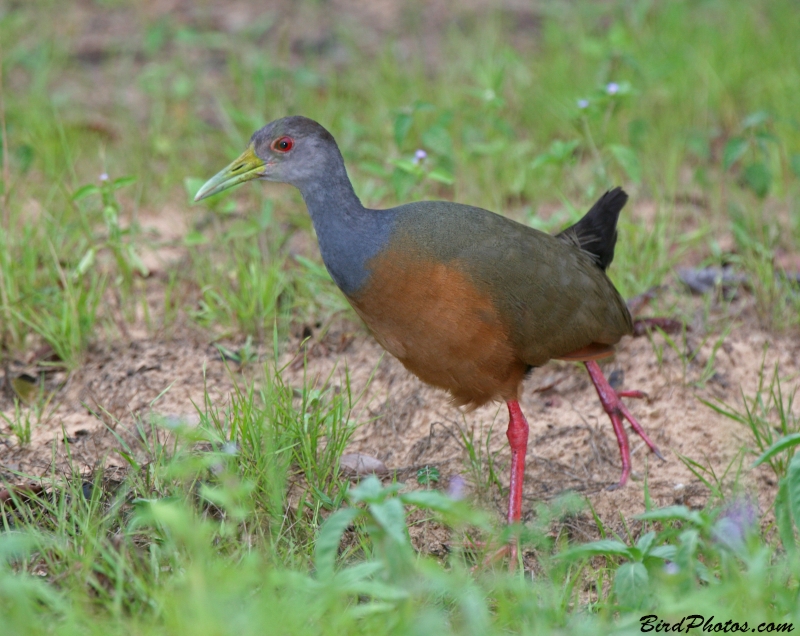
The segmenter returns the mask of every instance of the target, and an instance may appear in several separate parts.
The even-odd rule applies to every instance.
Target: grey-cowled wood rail
[[[618,486],[624,485],[630,474],[630,452],[623,417],[658,457],[659,451],[619,398],[643,396],[638,391],[615,392],[595,360],[611,355],[615,344],[632,330],[632,320],[626,304],[604,272],[613,259],[618,215],[628,197],[619,187],[604,194],[579,222],[554,237],[484,209],[445,201],[416,202],[384,210],[365,209],[355,193],[334,137],[316,121],[297,116],[276,120],[255,133],[245,153],[203,185],[195,197],[197,201],[250,179],[290,183],[300,190],[313,222],[325,267],[379,343],[422,381],[449,391],[456,404],[473,408],[494,400],[506,401],[510,418],[507,434],[512,454],[508,522],[520,520],[525,459],[529,428],[517,401],[525,374],[552,359],[583,361],[617,437],[622,459],[622,472]]]

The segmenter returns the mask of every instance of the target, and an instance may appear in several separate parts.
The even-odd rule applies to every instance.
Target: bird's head
[[[254,133],[246,150],[234,161],[204,184],[196,194],[195,201],[199,201],[245,181],[256,179],[288,183],[300,187],[304,183],[319,177],[332,167],[342,163],[342,159],[333,137],[325,128],[313,120],[300,116],[291,116],[274,121]]]

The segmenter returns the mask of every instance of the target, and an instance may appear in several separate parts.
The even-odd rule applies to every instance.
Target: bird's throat
[[[366,263],[385,246],[394,226],[394,216],[391,210],[373,210],[363,207],[346,176],[323,184],[319,183],[300,188],[318,238],[320,250],[325,266],[336,284],[346,295],[352,297],[367,282],[370,273]]]

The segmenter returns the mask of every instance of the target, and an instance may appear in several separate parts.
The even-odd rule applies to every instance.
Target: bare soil
[[[626,487],[610,491],[620,475],[619,453],[612,429],[582,365],[554,362],[534,371],[526,382],[521,404],[531,426],[525,485],[524,517],[530,519],[534,505],[570,490],[585,495],[606,526],[621,529],[622,520],[644,511],[644,478],[654,505],[685,504],[695,508],[704,505],[711,493],[679,458],[686,456],[722,475],[732,466],[726,481],[752,493],[765,511],[774,497],[775,482],[769,468],[762,467],[735,478],[744,450],[753,446],[748,428],[717,413],[701,401],[722,401],[742,411],[742,395],[753,395],[761,372],[769,375],[778,364],[787,393],[797,387],[800,344],[795,337],[774,335],[749,326],[734,329],[716,352],[716,373],[702,387],[696,384],[711,352],[713,339],[703,344],[690,334],[687,345],[701,350],[687,368],[668,346],[659,365],[655,350],[660,336],[623,339],[615,358],[603,366],[620,383],[619,388],[643,390],[649,398],[627,402],[668,461],[660,462],[635,435],[631,440],[634,475]],[[224,404],[235,382],[259,381],[260,364],[252,364],[242,375],[211,343],[208,335],[188,328],[170,338],[136,337],[95,344],[87,353],[85,364],[73,374],[49,373],[47,383],[54,391],[49,412],[34,426],[31,444],[19,447],[11,436],[0,439],[0,476],[19,482],[14,473],[49,476],[54,461],[57,472],[67,472],[70,459],[87,474],[101,467],[123,469],[126,463],[114,452],[120,435],[144,458],[144,450],[136,445],[135,423],[158,419],[196,424],[206,389],[217,404]],[[333,325],[320,340],[313,337],[302,352],[298,346],[284,357],[284,378],[290,386],[302,386],[304,373],[311,383],[343,385],[347,372],[354,396],[363,393],[352,415],[360,425],[348,450],[379,459],[397,478],[414,482],[418,468],[437,466],[443,488],[455,474],[465,478],[474,497],[503,516],[505,505],[504,492],[488,483],[490,458],[503,485],[507,487],[509,455],[505,434],[507,414],[503,405],[488,406],[466,414],[452,406],[444,393],[420,382],[380,348],[361,325],[344,318]],[[470,440],[483,458],[476,470],[470,468],[464,440]],[[9,368],[12,375],[35,370],[18,361]],[[6,416],[13,417],[13,407],[7,396],[1,403]],[[593,537],[597,528],[588,520],[581,532]],[[747,469],[753,456],[746,456],[742,465]]]

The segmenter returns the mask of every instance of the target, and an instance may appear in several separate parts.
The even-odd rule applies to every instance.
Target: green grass
[[[298,396],[268,381],[262,391],[241,387],[224,411],[207,402],[197,428],[169,425],[170,442],[158,428],[142,423],[140,450],[146,450],[145,462],[135,460],[132,448],[120,450],[132,468],[120,484],[98,473],[87,484],[76,470],[71,481],[54,474],[44,494],[15,498],[5,507],[0,542],[0,608],[7,633],[304,633],[437,633],[482,634],[638,630],[640,617],[655,614],[670,622],[698,613],[721,621],[798,623],[798,555],[794,546],[762,542],[754,509],[746,499],[732,499],[722,507],[697,511],[681,506],[651,510],[638,518],[642,524],[634,537],[610,537],[590,544],[573,544],[558,530],[565,519],[585,506],[577,497],[537,507],[536,520],[520,531],[522,544],[536,551],[538,566],[533,580],[481,563],[484,555],[458,546],[477,533],[495,545],[508,539],[508,532],[496,528],[487,516],[437,490],[410,490],[398,482],[384,486],[373,476],[346,492],[334,475],[317,482],[320,468],[338,464],[325,454],[346,440],[348,403],[344,396],[323,388]],[[406,514],[412,507],[450,527],[453,550],[444,562],[416,555],[409,541]],[[303,492],[299,498],[289,498],[286,479]],[[307,444],[318,436],[327,438],[328,448]],[[786,504],[789,524],[799,510]],[[786,486],[792,494],[799,487],[796,479]],[[266,368],[267,378],[277,379],[274,369]]]
[[[124,15],[124,36],[113,37],[54,0],[0,7],[2,170],[0,174],[0,362],[4,366],[46,343],[66,370],[78,369],[91,342],[113,339],[135,322],[160,335],[189,322],[210,334],[273,343],[280,354],[292,324],[321,324],[350,311],[313,250],[295,248],[312,231],[300,197],[288,186],[244,187],[190,208],[198,184],[240,153],[254,129],[281,115],[302,114],[318,119],[335,134],[364,204],[381,207],[426,197],[482,205],[551,232],[576,219],[606,187],[622,183],[633,197],[620,222],[620,242],[610,274],[626,297],[663,283],[687,255],[706,265],[732,263],[749,276],[755,316],[765,330],[795,332],[800,325],[800,296],[779,265],[779,256],[800,252],[800,121],[797,106],[800,13],[792,0],[540,2],[533,36],[516,30],[515,18],[492,12],[451,22],[438,36],[435,55],[411,32],[369,45],[324,2],[297,3],[310,23],[330,24],[338,54],[299,53],[269,11],[232,33],[205,13],[155,16],[146,3],[86,2],[99,21]],[[781,486],[761,525],[730,534],[740,470],[719,477],[694,458],[693,470],[718,497],[708,510],[656,509],[629,524],[631,536],[615,537],[599,522],[600,544],[577,545],[566,532],[568,516],[584,512],[585,502],[569,500],[538,507],[532,524],[514,530],[538,563],[535,575],[509,575],[500,565],[469,570],[485,556],[459,547],[473,535],[497,546],[510,532],[464,502],[369,480],[350,490],[337,461],[354,430],[353,409],[358,400],[347,386],[286,387],[273,363],[254,385],[241,384],[228,403],[200,405],[201,423],[195,430],[168,422],[139,422],[139,445],[119,448],[130,468],[120,484],[98,472],[87,485],[79,473],[45,477],[46,492],[0,505],[0,631],[5,634],[508,633],[639,631],[641,617],[650,613],[672,622],[690,614],[799,625],[797,535],[800,518],[800,474],[790,383],[768,373],[741,413],[732,405],[713,403],[753,433],[747,450],[771,465]],[[189,211],[184,260],[164,271],[148,272],[141,257],[153,242],[139,220],[166,210]],[[413,552],[407,531],[421,520],[437,519],[451,528],[452,553],[440,561]],[[498,487],[488,443],[463,432],[470,474],[481,496]],[[44,394],[18,406],[2,427],[5,438],[24,444],[51,402]],[[706,304],[701,339],[717,350],[738,319]],[[685,370],[692,361],[679,334],[653,348],[674,347]],[[701,387],[713,374],[713,353],[694,382]],[[410,4],[404,18],[411,26],[422,18]],[[104,42],[95,53],[83,30]],[[428,152],[423,163],[412,162],[417,148]]]

